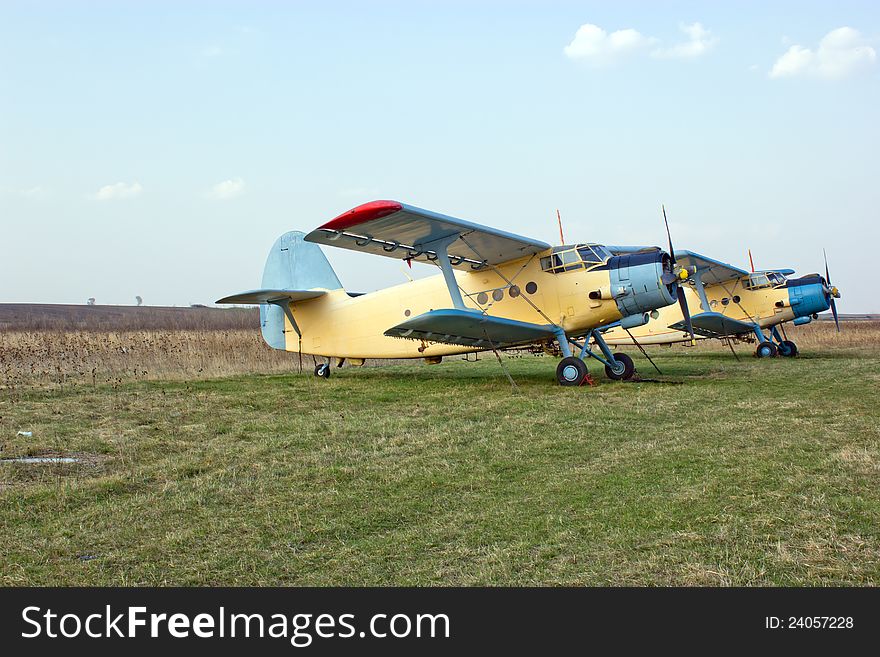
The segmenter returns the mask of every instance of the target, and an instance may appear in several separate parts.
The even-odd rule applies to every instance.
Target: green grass
[[[309,376],[247,376],[196,382],[137,382],[111,387],[19,391],[0,400],[2,456],[51,452],[82,455],[83,463],[68,466],[0,464],[0,583],[8,585],[544,585],[869,585],[880,584],[880,354],[823,354],[789,359],[734,361],[730,354],[659,350],[663,376],[654,375],[642,357],[635,358],[643,375],[663,382],[612,383],[597,374],[597,388],[559,388],[554,382],[555,359],[530,357],[505,361],[519,388],[514,392],[490,354],[477,363],[449,362],[439,366],[335,370],[328,382]],[[18,429],[33,430],[33,438],[15,437]]]

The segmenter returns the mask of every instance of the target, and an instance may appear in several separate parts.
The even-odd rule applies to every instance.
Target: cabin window
[[[749,278],[743,279],[744,286],[748,289],[759,289],[769,287],[771,284],[768,275],[761,273],[750,274]]]

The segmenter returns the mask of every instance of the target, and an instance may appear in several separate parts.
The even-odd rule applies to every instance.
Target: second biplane
[[[614,254],[601,244],[586,243],[554,247],[539,241],[392,201],[376,201],[356,207],[307,234],[294,231],[281,236],[272,247],[264,269],[262,288],[219,299],[218,303],[261,304],[262,336],[271,347],[358,365],[368,358],[423,358],[430,363],[439,363],[443,356],[529,345],[557,345],[563,357],[555,372],[560,385],[581,385],[587,376],[586,357],[601,362],[609,379],[628,379],[635,373],[632,359],[624,353],[613,353],[600,330],[617,325],[629,330],[649,323],[650,313],[681,300],[678,287],[695,273],[658,248],[637,249],[632,253]],[[411,262],[434,263],[441,274],[365,294],[346,293],[318,244],[355,250]],[[328,378],[331,364],[323,362],[316,365],[314,374]]]
[[[677,307],[660,308],[647,323],[628,332],[618,326],[605,333],[606,342],[613,345],[640,344],[666,344],[691,341],[695,333],[698,337],[745,340],[756,342],[755,355],[761,358],[780,356],[792,357],[798,354],[798,346],[785,336],[783,324],[790,321],[795,325],[805,324],[830,308],[839,332],[839,322],[835,301],[841,294],[831,283],[826,259],[824,277],[817,273],[793,278],[794,270],[783,269],[748,272],[739,268],[690,251],[674,251],[676,261],[694,272],[679,292],[685,296],[686,306],[700,311],[689,318]],[[694,332],[689,331],[688,318]]]

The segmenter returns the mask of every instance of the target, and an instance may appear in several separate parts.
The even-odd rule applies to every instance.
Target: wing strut
[[[437,261],[443,274],[454,308],[461,310],[472,310],[465,306],[448,254],[448,247],[459,239],[459,234],[455,234],[440,239],[436,241],[426,243],[425,246],[431,245],[436,255]]]

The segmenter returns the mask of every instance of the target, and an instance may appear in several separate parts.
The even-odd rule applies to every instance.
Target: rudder
[[[342,286],[325,255],[317,244],[304,241],[305,233],[298,231],[290,231],[279,237],[273,245],[268,256],[263,270],[262,285],[263,289],[305,290],[320,288],[331,290],[341,289]],[[285,314],[283,309],[276,304],[260,304],[261,330],[264,341],[272,348],[284,350],[286,346],[284,333],[285,321]]]

